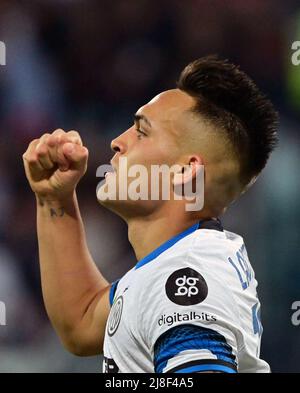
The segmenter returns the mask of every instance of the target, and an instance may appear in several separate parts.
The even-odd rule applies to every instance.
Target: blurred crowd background
[[[300,39],[300,1],[252,0],[159,0],[42,0],[30,1],[0,0],[0,40],[6,43],[6,66],[0,66],[0,300],[7,304],[7,326],[0,326],[0,372],[69,372],[102,371],[101,357],[79,358],[67,353],[62,347],[47,318],[42,301],[39,273],[35,215],[35,200],[25,178],[21,156],[32,139],[58,128],[79,130],[90,152],[89,169],[78,189],[79,200],[92,255],[108,281],[119,278],[137,262],[127,240],[126,226],[116,217],[99,206],[96,199],[96,168],[111,158],[109,141],[131,125],[133,113],[160,91],[173,87],[182,68],[190,61],[207,54],[217,53],[239,64],[273,100],[280,113],[280,144],[262,175],[253,188],[228,210],[222,221],[225,228],[243,236],[260,285],[258,291],[262,305],[262,320],[264,327],[261,356],[269,362],[274,372],[300,372],[300,327],[291,323],[292,303],[300,298],[299,228],[300,218],[300,136],[299,132],[300,86],[300,68],[291,64],[291,43]]]

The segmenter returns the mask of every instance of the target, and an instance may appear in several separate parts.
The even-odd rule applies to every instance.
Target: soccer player
[[[43,296],[48,315],[64,346],[74,354],[86,356],[104,353],[103,372],[172,372],[176,373],[195,372],[270,372],[269,365],[260,358],[260,345],[262,330],[260,319],[260,303],[257,297],[257,283],[242,237],[223,228],[219,218],[231,203],[247,190],[265,166],[271,152],[277,144],[276,132],[278,117],[272,105],[249,77],[236,66],[215,56],[208,56],[194,61],[182,71],[176,88],[161,93],[136,111],[133,124],[112,142],[114,173],[107,174],[105,182],[98,190],[98,195],[115,179],[120,187],[119,164],[121,158],[127,158],[128,168],[136,164],[143,165],[149,170],[152,165],[180,165],[183,185],[188,179],[196,180],[198,166],[204,167],[204,204],[201,210],[186,211],[186,199],[133,200],[129,198],[109,198],[100,202],[124,219],[128,225],[128,237],[138,260],[125,275],[111,284],[104,278],[92,259],[88,249],[75,191],[77,184],[87,169],[88,151],[76,131],[65,132],[60,129],[32,141],[23,156],[26,175],[37,200],[37,227]],[[174,193],[174,181],[169,190]],[[134,180],[128,176],[128,184]]]

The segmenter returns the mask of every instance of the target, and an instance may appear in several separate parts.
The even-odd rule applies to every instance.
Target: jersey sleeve
[[[229,373],[237,373],[237,367],[236,358],[233,352],[233,348],[227,342],[224,336],[215,329],[211,329],[193,324],[188,324],[184,325],[179,325],[170,329],[161,335],[157,340],[154,347],[154,356],[153,360],[155,373],[161,373],[165,372],[172,373],[185,373],[209,371],[213,371]]]
[[[172,372],[179,373],[213,371],[235,373],[238,369],[239,327],[239,314],[230,287],[226,281],[226,272],[222,275],[208,259],[202,264],[198,256],[189,255],[189,258],[172,261],[165,261],[164,267],[155,271],[145,288],[149,293],[146,303],[142,306],[141,321],[144,337],[152,357],[154,371],[158,373]]]

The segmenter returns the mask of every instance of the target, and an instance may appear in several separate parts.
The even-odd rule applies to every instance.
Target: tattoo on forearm
[[[65,212],[63,207],[57,209],[51,208],[50,209],[50,213],[51,217],[61,217],[63,216]]]

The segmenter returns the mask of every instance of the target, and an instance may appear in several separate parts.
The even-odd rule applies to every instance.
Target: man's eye
[[[145,134],[141,129],[137,128],[136,129],[138,136],[138,137],[140,140],[142,136],[146,136],[146,132]]]

